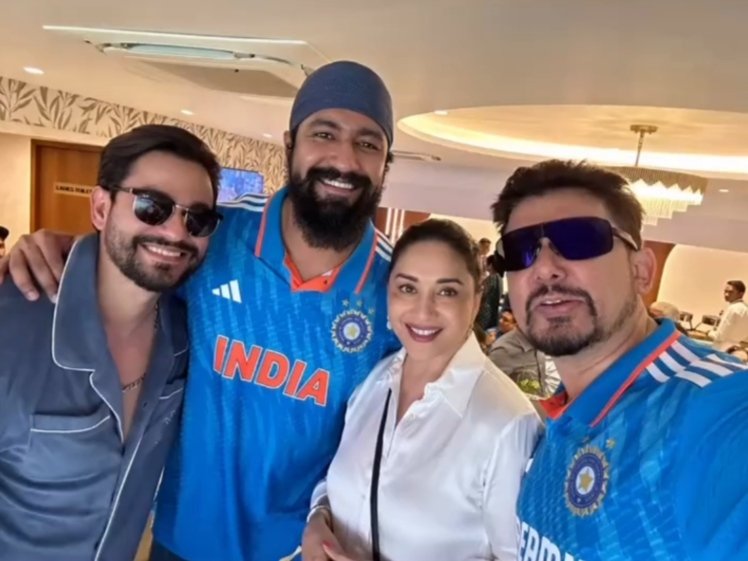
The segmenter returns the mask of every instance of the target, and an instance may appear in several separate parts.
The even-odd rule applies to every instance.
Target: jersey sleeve
[[[680,452],[676,465],[672,492],[679,531],[692,561],[721,561],[748,559],[748,434],[748,372],[741,372],[716,382],[698,393],[704,392],[688,408],[689,421],[685,423],[686,430],[679,437]]]

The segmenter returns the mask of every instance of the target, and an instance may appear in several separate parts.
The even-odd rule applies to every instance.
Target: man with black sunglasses
[[[509,297],[520,329],[537,349],[552,356],[564,385],[542,405],[549,415],[546,434],[535,453],[524,480],[518,507],[521,533],[520,559],[530,561],[549,560],[584,561],[679,559],[718,561],[748,558],[748,470],[742,458],[748,446],[748,375],[746,367],[680,333],[669,319],[656,323],[648,314],[642,298],[652,285],[656,263],[651,251],[643,247],[641,233],[643,209],[620,175],[580,163],[549,161],[515,171],[493,206],[494,219],[502,235],[501,252],[508,275]]]
[[[184,309],[169,293],[196,269],[206,253],[208,237],[220,219],[214,210],[220,165],[205,144],[189,132],[173,127],[149,124],[112,139],[103,150],[97,184],[91,195],[91,221],[97,232],[79,239],[68,254],[55,304],[47,300],[28,301],[12,282],[0,286],[0,561],[131,561],[136,553],[162,469],[178,427],[187,365],[188,342]]]
[[[314,487],[325,473],[340,440],[348,398],[377,362],[400,345],[387,326],[386,297],[391,245],[372,225],[392,157],[393,125],[391,98],[381,78],[368,67],[340,60],[318,69],[305,80],[294,101],[285,142],[290,183],[271,197],[247,196],[220,208],[223,219],[204,264],[182,290],[189,307],[190,371],[181,432],[164,474],[154,526],[153,561],[277,561],[298,553]],[[18,284],[30,291],[28,265],[48,293],[55,294],[54,263],[32,261],[38,252],[59,260],[61,239],[42,232],[24,238],[11,255],[12,275]],[[323,555],[321,540],[308,544],[304,554]],[[153,194],[129,190],[116,195],[154,198]],[[328,515],[318,509],[313,515],[323,526]],[[335,537],[327,527],[324,539],[334,546]]]

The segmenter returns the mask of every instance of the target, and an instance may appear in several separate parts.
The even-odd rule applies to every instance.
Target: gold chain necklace
[[[139,387],[143,384],[146,373],[145,371],[142,375],[133,381],[125,385],[121,386],[121,390],[124,394]],[[159,322],[159,307],[160,303],[157,301],[155,308],[155,316],[153,328],[154,328],[154,335],[157,330]]]

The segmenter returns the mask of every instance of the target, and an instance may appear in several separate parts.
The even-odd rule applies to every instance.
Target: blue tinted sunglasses
[[[552,250],[565,259],[577,261],[595,258],[613,251],[614,238],[618,238],[635,251],[639,249],[633,238],[628,234],[614,227],[607,220],[597,217],[573,217],[544,223],[518,229],[503,235],[501,239],[500,250],[507,271],[519,271],[531,267],[535,261],[540,250],[542,239],[548,239]]]

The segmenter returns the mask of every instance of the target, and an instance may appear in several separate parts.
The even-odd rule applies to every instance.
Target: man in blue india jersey
[[[654,254],[641,243],[642,208],[622,177],[604,169],[569,162],[549,161],[515,171],[493,207],[494,218],[502,234],[502,253],[508,276],[510,301],[520,329],[537,349],[552,356],[564,385],[542,405],[548,414],[547,431],[536,450],[524,480],[518,507],[521,561],[723,561],[748,559],[748,414],[748,376],[744,366],[680,333],[669,319],[657,322],[649,317],[643,299],[654,283],[656,266]]]
[[[324,475],[340,438],[348,397],[379,360],[398,346],[387,326],[385,295],[391,246],[372,224],[391,159],[393,121],[390,95],[379,76],[360,64],[342,61],[323,66],[310,75],[297,93],[284,139],[288,159],[289,185],[271,196],[247,196],[220,208],[223,219],[202,267],[181,290],[187,303],[191,348],[181,433],[165,470],[154,525],[153,561],[279,561],[297,553],[313,488]],[[34,291],[26,270],[28,262],[47,293],[56,291],[54,266],[38,263],[39,253],[60,255],[68,241],[43,233],[22,239],[11,254],[11,274],[24,292]]]

